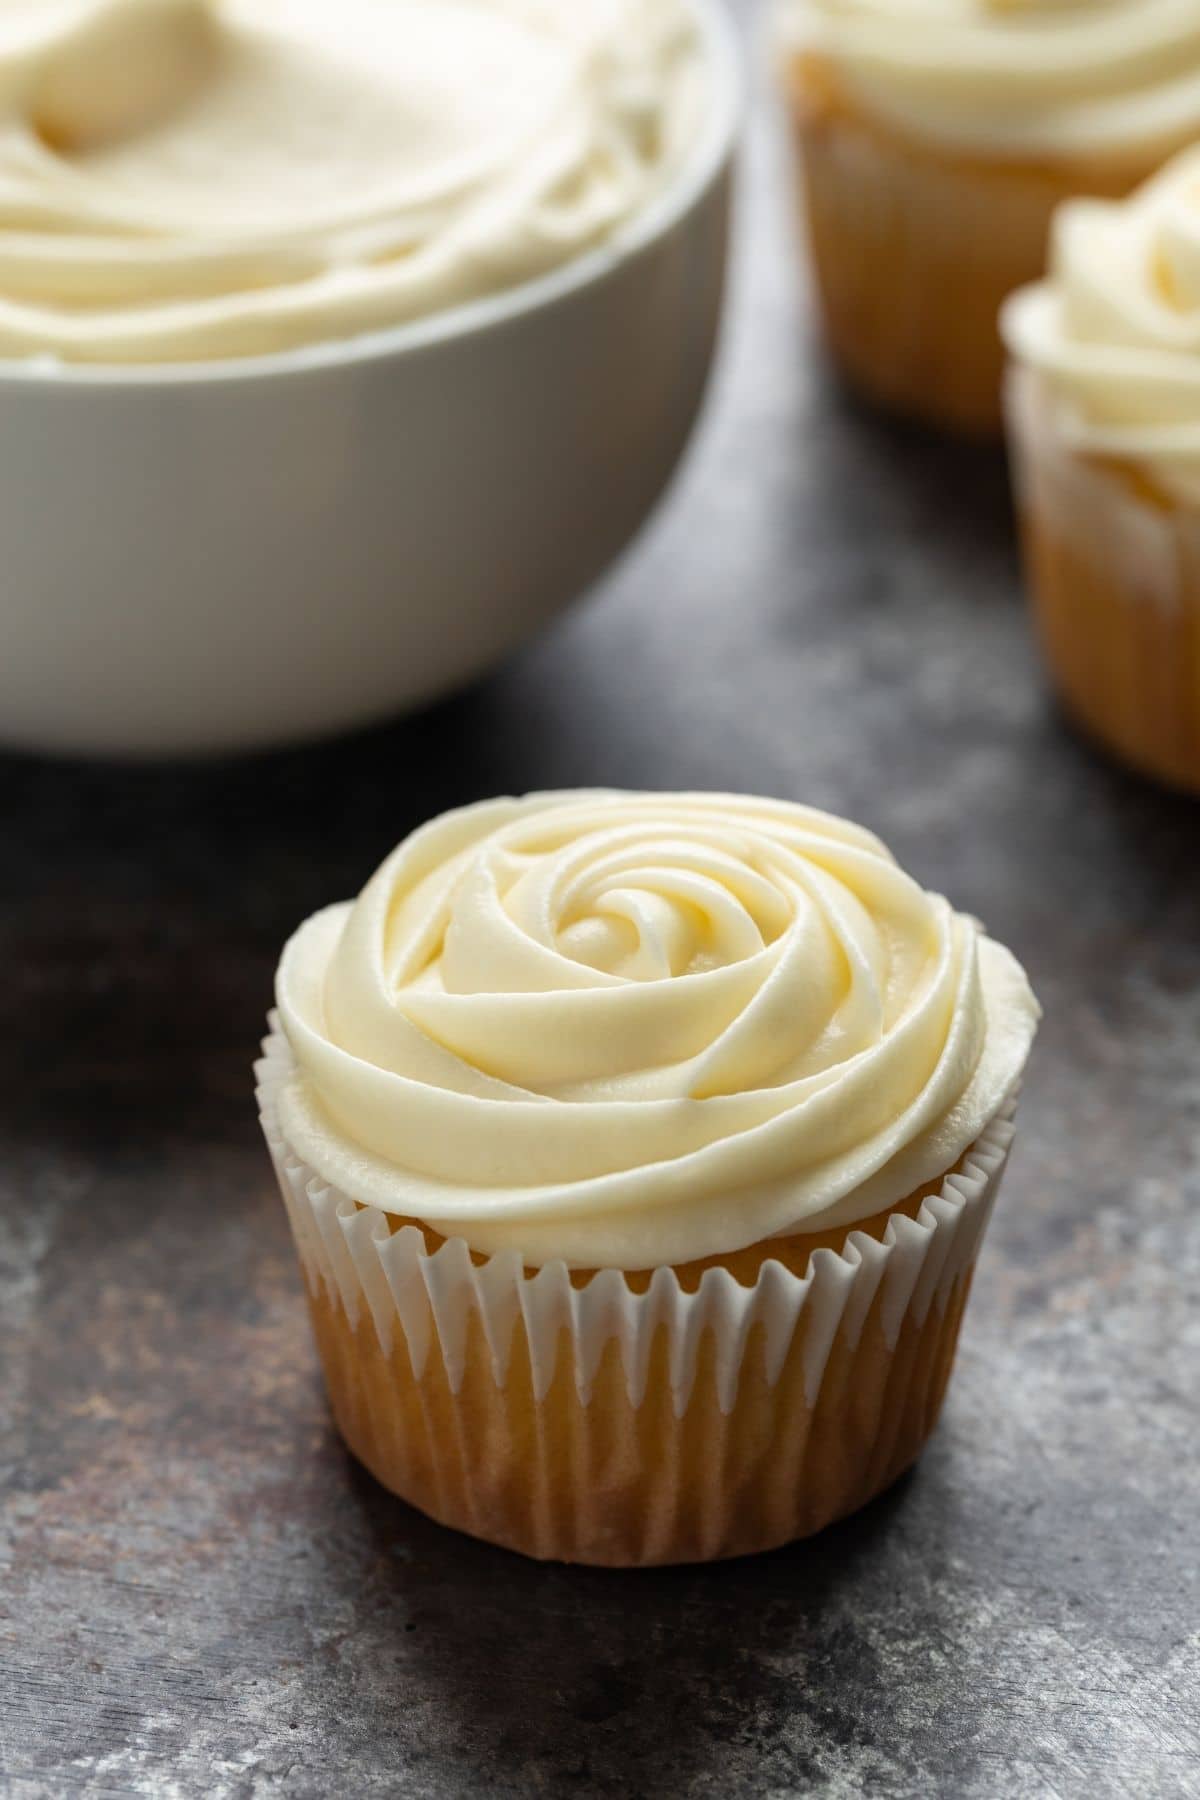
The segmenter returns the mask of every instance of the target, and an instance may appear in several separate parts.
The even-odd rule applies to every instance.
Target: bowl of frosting
[[[6,547],[0,741],[47,750],[124,755],[231,751],[316,737],[416,706],[474,677],[581,593],[631,540],[675,470],[701,405],[720,318],[739,92],[734,46],[714,0],[182,0],[16,0],[0,17],[0,381],[6,479],[0,486],[0,532]]]

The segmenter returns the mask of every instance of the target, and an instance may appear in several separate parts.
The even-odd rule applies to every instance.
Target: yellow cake
[[[818,1529],[876,1495],[916,1458],[938,1415],[978,1249],[1011,1141],[1013,1103],[1038,1013],[1019,965],[973,921],[910,880],[869,833],[806,807],[729,796],[576,792],[481,804],[436,820],[404,842],[353,903],[316,914],[286,946],[259,1081],[263,1120],[308,1281],[313,1321],[335,1418],[349,1446],[384,1484],[444,1522],[534,1556],[621,1565],[703,1560],[769,1547]]]

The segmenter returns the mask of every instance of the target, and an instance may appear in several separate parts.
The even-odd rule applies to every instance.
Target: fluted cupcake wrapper
[[[1081,454],[1063,434],[1037,374],[1026,368],[1015,368],[1006,382],[1006,415],[1031,598],[1043,652],[1066,705],[1084,727],[1134,767],[1174,784],[1200,791],[1200,512],[1157,493],[1138,471]]]
[[[784,63],[804,192],[806,223],[829,342],[846,372],[867,394],[891,409],[976,435],[1000,435],[1003,351],[997,326],[997,311],[1010,292],[1043,274],[1050,221],[1056,206],[1076,192],[1123,194],[1150,168],[1056,170],[1011,160],[970,158],[933,143],[918,143],[861,111],[840,89],[835,72],[811,57],[792,57]]]
[[[400,1227],[330,1186],[286,1145],[274,1099],[293,1067],[287,1042],[274,1030],[256,1067],[262,1121],[304,1269],[335,1416],[350,1445],[385,1484],[448,1523],[538,1556],[611,1563],[667,1562],[736,1554],[799,1536],[864,1502],[912,1461],[936,1419],[971,1273],[1013,1136],[1012,1102],[986,1128],[962,1165],[911,1217],[893,1214],[880,1239],[851,1231],[841,1252],[816,1249],[802,1278],[769,1259],[752,1287],[713,1267],[687,1292],[672,1268],[657,1268],[639,1293],[618,1270],[600,1271],[578,1286],[560,1261],[528,1272],[515,1251],[475,1261],[463,1240],[450,1239],[431,1252],[419,1228]]]

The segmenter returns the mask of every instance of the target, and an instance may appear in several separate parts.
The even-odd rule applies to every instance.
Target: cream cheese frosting
[[[1020,965],[973,921],[909,878],[870,832],[804,806],[732,796],[575,791],[485,802],[438,818],[402,842],[352,904],[335,905],[309,919],[286,945],[277,976],[277,1009],[296,1064],[277,1101],[285,1140],[327,1180],[360,1202],[414,1218],[487,1254],[514,1249],[529,1266],[648,1268],[732,1251],[770,1237],[865,1219],[951,1169],[1016,1087],[1040,1015]]]
[[[91,363],[173,362],[253,355],[393,325],[521,284],[608,240],[642,209],[696,142],[707,78],[700,28],[688,0],[293,0],[8,0],[0,9],[0,357],[46,356]]]
[[[1188,503],[1200,506],[1200,151],[1183,153],[1125,202],[1072,201],[1059,209],[1053,225],[1049,278],[1014,294],[1002,313],[1002,332],[1016,362],[1035,371],[1061,432],[1074,449],[1143,465],[1165,490]]]
[[[990,155],[1127,158],[1151,165],[1200,134],[1200,0],[785,0],[781,13],[786,44],[832,58],[842,76],[866,103],[915,134]]]

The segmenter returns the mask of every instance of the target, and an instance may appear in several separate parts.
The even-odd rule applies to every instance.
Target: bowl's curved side
[[[415,352],[297,370],[288,381],[155,387],[11,385],[0,418],[0,539],[6,546],[1,592],[0,740],[43,749],[109,754],[180,754],[248,748],[314,737],[410,707],[468,680],[582,591],[629,541],[673,472],[700,407],[719,319],[726,253],[729,161],[667,230],[594,280],[486,331],[432,342]]]

